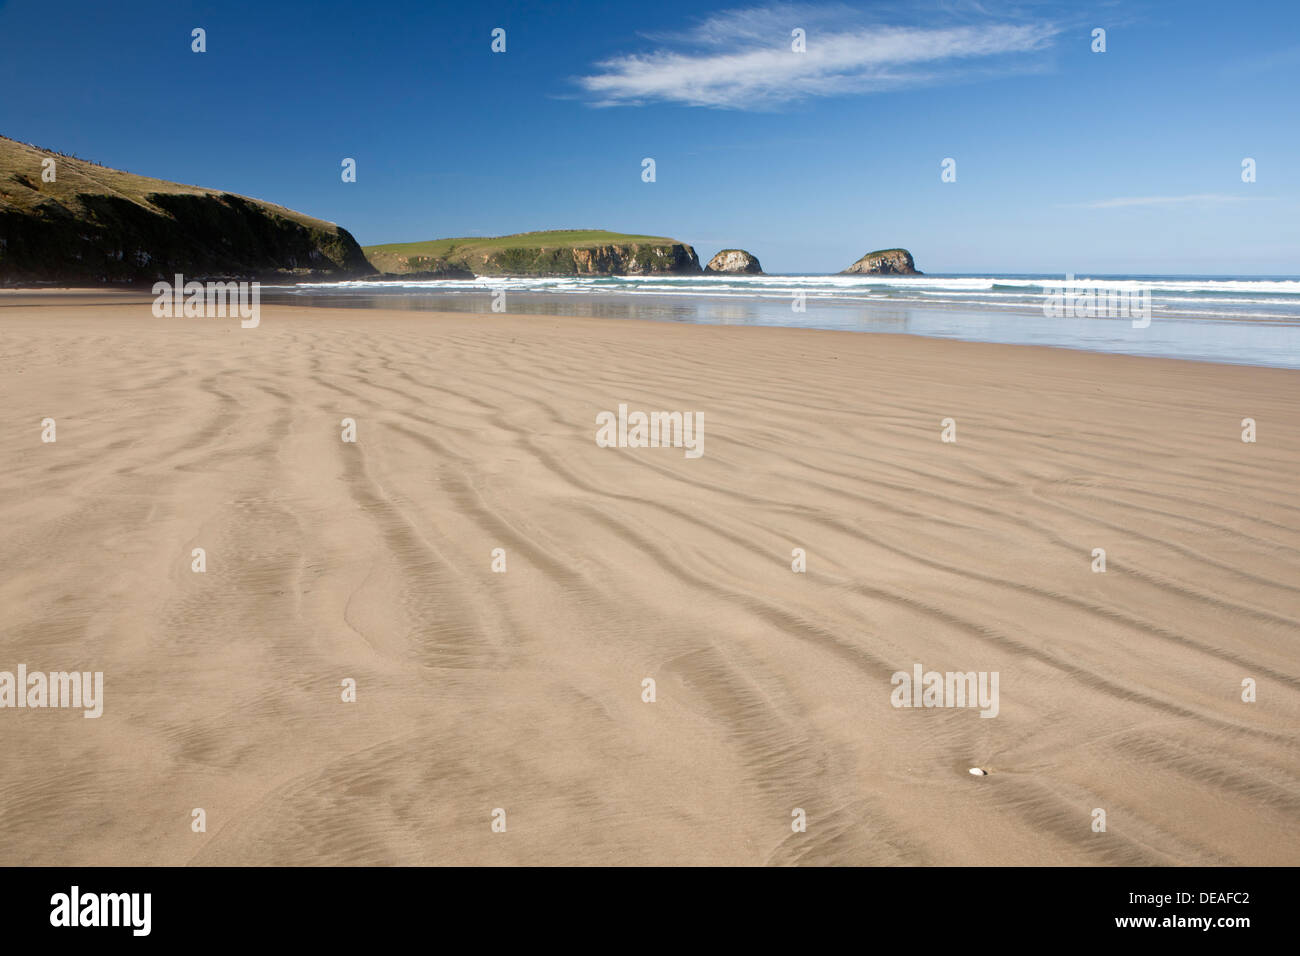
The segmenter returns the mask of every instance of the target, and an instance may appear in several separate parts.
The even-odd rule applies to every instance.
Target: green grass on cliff
[[[478,273],[490,259],[494,270],[503,274],[567,274],[573,271],[573,250],[615,245],[633,245],[670,248],[679,241],[665,237],[620,233],[603,230],[549,230],[494,237],[467,237],[365,246],[363,250],[369,262],[382,272],[392,274],[444,269],[466,269]]]
[[[496,237],[468,237],[437,239],[425,241],[364,246],[363,250],[369,257],[374,255],[417,256],[442,259],[478,252],[490,252],[507,249],[542,249],[555,247],[574,248],[588,248],[611,244],[623,244],[674,245],[678,240],[662,237],[618,233],[604,230],[552,230],[516,234]]]
[[[224,191],[176,183],[114,169],[68,155],[43,149],[0,136],[0,209],[29,214],[56,204],[78,215],[82,214],[83,197],[107,197],[126,200],[151,211],[166,215],[150,198],[154,195],[175,196],[223,196]],[[309,227],[330,231],[335,225],[276,204],[240,196],[245,200],[267,210],[273,214]],[[44,159],[54,159],[55,182],[45,182],[42,176]]]
[[[141,176],[0,136],[0,282],[142,282],[177,272],[202,276],[274,276],[373,272],[353,237],[336,225],[274,204],[230,193]]]

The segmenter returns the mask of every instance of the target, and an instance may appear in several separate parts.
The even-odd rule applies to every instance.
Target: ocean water
[[[1100,286],[1130,298],[1131,304],[1149,303],[1150,322],[1145,327],[1124,315],[1046,315],[1044,306],[1063,283],[1064,276],[1020,275],[929,275],[916,277],[821,275],[702,276],[517,278],[481,277],[471,280],[402,281],[374,280],[263,286],[261,301],[329,306],[493,313],[493,299],[504,289],[506,311],[548,315],[571,315],[713,324],[777,326],[915,335],[999,343],[1044,345],[1095,351],[1300,369],[1300,277],[1075,276],[1076,284]],[[793,308],[801,295],[805,311]]]

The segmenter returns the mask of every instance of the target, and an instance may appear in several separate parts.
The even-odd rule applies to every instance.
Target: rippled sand
[[[0,295],[0,620],[0,670],[103,670],[104,717],[88,721],[77,711],[0,710],[0,860],[31,864],[710,863],[741,864],[1300,864],[1300,373],[881,335],[570,319],[265,308],[257,330],[229,320],[154,320],[146,298]],[[597,448],[594,416],[618,407],[704,412],[706,453]],[[998,671],[1001,710],[990,720],[971,709],[894,709],[890,676],[917,664],[937,671]],[[791,573],[791,549],[807,549],[807,574]],[[1258,444],[1239,440],[1245,416],[1258,421]],[[957,420],[957,443],[940,442],[942,418]],[[57,419],[57,443],[40,442],[43,418]],[[357,420],[358,442],[340,441],[342,418]],[[206,548],[207,573],[191,572],[191,550]],[[1241,701],[1243,678],[1258,682],[1258,702]],[[206,810],[207,833],[191,832],[192,809]],[[1107,549],[1107,573],[1090,571],[1096,547]],[[807,811],[807,833],[791,832],[793,809]],[[343,679],[357,680],[357,702],[340,700]],[[492,549],[505,549],[507,572],[492,573]],[[1107,811],[1107,832],[1092,832],[1094,808]],[[493,809],[506,810],[506,833],[492,832]],[[656,681],[657,701],[642,702],[643,679]]]

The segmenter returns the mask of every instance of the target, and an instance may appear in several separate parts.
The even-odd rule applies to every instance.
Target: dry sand
[[[1300,864],[1300,500],[1300,373],[883,335],[520,316],[478,316],[265,307],[256,330],[231,320],[153,319],[146,298],[0,295],[0,567],[0,670],[103,670],[105,714],[0,709],[0,860],[14,864],[856,863],[861,864]],[[706,453],[597,448],[594,416],[618,406],[704,412]],[[914,666],[1000,673],[1000,713],[990,720],[972,709],[894,709],[890,674]],[[957,443],[940,442],[941,418],[957,419]],[[341,442],[341,418],[357,420],[358,443]],[[791,549],[807,549],[807,574],[791,572]],[[1240,441],[1245,416],[1258,420],[1258,443]],[[40,442],[43,418],[57,419],[57,442]],[[1092,550],[1107,549],[1107,573],[1091,572]],[[1242,679],[1257,680],[1258,702],[1242,702]],[[207,573],[190,571],[196,547],[207,549]],[[493,548],[506,550],[507,573],[491,572]],[[357,680],[357,702],[341,701],[342,679]],[[206,810],[207,832],[191,832],[192,809]],[[791,831],[794,808],[807,811],[807,833]],[[641,701],[645,677],[657,681],[657,702]],[[493,809],[506,810],[507,832],[491,831]],[[1093,809],[1107,811],[1107,832],[1092,832]]]

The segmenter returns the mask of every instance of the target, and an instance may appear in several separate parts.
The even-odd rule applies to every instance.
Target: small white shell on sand
[[[973,775],[980,776],[984,776],[988,772],[978,767],[973,767],[969,769],[969,773]]]

